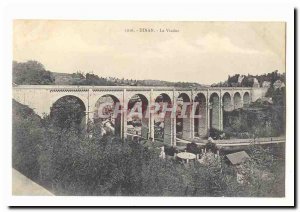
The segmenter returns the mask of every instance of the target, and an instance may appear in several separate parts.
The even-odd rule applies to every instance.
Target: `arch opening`
[[[79,98],[75,96],[71,95],[67,95],[60,98],[54,102],[50,109],[50,118],[54,125],[62,129],[66,129],[73,128],[79,130],[77,131],[81,131],[85,130],[86,126],[86,108],[84,102]]]
[[[203,137],[207,136],[207,107],[206,98],[204,94],[200,93],[195,97],[194,102],[195,106],[196,105],[194,109],[195,109],[194,128],[194,136],[199,137]]]
[[[164,111],[165,108],[170,108],[172,107],[172,103],[171,99],[168,94],[163,93],[158,96],[155,100],[156,105],[159,107],[157,111],[153,114],[154,120],[154,139],[161,141],[170,143],[171,141],[171,136],[172,130],[171,125],[172,127],[171,114],[173,112],[168,111]]]
[[[234,95],[234,109],[237,109],[242,107],[242,101],[241,96],[239,92],[236,92]]]
[[[227,118],[229,113],[233,110],[233,106],[231,96],[227,91],[223,96],[222,100],[223,102],[223,127],[224,129],[228,127],[229,125],[230,127],[229,121],[228,123],[228,118]]]
[[[106,135],[121,135],[121,105],[119,99],[113,95],[111,95],[107,94],[100,97],[97,101],[95,105],[94,115],[93,120],[94,118],[95,131],[103,136]]]
[[[243,98],[243,105],[247,107],[250,105],[250,97],[249,92],[245,92]]]
[[[148,104],[149,104],[147,99],[144,95],[140,94],[135,94],[129,99],[128,104],[127,125],[127,134],[136,135],[148,139],[149,135],[149,115],[147,114],[148,110]]]
[[[215,129],[220,130],[220,102],[219,95],[217,93],[213,93],[210,97],[210,106],[211,104],[210,111],[210,129]]]
[[[231,101],[231,97],[229,93],[227,91],[223,96],[223,105],[224,111],[230,111],[232,110],[232,106],[233,106]]]
[[[191,129],[190,128],[191,125],[190,120],[190,110],[191,106],[190,102],[190,98],[186,93],[182,93],[177,97],[176,106],[176,137],[181,138],[189,138],[191,137],[190,133]]]

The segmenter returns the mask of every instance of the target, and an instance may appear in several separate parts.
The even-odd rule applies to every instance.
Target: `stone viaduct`
[[[163,97],[163,101],[175,104],[179,98],[184,102],[188,102],[192,105],[198,102],[198,105],[195,114],[188,114],[188,118],[182,119],[182,139],[192,139],[196,137],[206,137],[210,128],[214,128],[219,130],[223,130],[223,111],[231,111],[235,109],[244,107],[264,96],[266,92],[266,88],[232,87],[205,87],[196,89],[188,88],[158,87],[110,86],[77,86],[55,85],[18,85],[13,87],[13,98],[17,101],[32,108],[38,115],[50,114],[52,105],[58,100],[67,96],[71,96],[77,99],[81,102],[86,115],[86,121],[93,120],[94,114],[97,109],[97,103],[101,97],[111,97],[116,102],[120,102],[121,105],[128,105],[130,99],[134,96],[138,95],[146,105],[154,103],[158,97]],[[176,145],[176,118],[164,117],[164,132],[163,141],[170,145]],[[154,118],[151,113],[148,118],[144,120],[146,126],[142,130],[142,137],[153,140],[155,136]],[[127,117],[124,112],[119,119],[120,125],[118,134],[123,138],[128,137],[127,126]],[[196,119],[194,115],[200,115]],[[126,107],[122,107],[121,110]]]

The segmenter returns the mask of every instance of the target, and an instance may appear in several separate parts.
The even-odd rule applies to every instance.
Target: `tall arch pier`
[[[168,87],[140,87],[118,86],[74,86],[52,85],[21,85],[13,87],[13,98],[17,101],[32,108],[39,115],[50,114],[50,110],[57,101],[67,96],[76,98],[80,103],[84,109],[86,124],[90,121],[95,122],[102,121],[98,111],[104,111],[108,114],[116,111],[118,115],[114,117],[109,116],[111,122],[114,127],[114,133],[125,139],[133,134],[140,137],[151,140],[158,140],[170,145],[176,145],[176,138],[189,140],[197,137],[202,138],[207,137],[209,130],[212,128],[219,130],[223,130],[223,112],[249,106],[248,105],[252,102],[264,96],[266,92],[263,88],[225,87],[205,87],[197,89],[178,88]],[[139,129],[134,131],[131,129]],[[106,103],[111,103],[110,106]]]

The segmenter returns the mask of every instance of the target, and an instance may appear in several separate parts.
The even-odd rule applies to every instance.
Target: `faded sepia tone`
[[[223,22],[107,21],[19,20],[15,20],[13,27],[13,165],[14,195],[128,196],[176,196],[285,197],[285,115],[286,111],[285,38],[285,22]]]
[[[14,44],[13,59],[19,61],[25,61],[33,58],[45,65],[48,69],[66,73],[72,73],[77,70],[92,71],[96,74],[106,77],[114,76],[120,78],[127,78],[129,72],[131,78],[140,80],[149,79],[175,81],[198,81],[205,85],[225,80],[229,74],[259,74],[264,73],[268,70],[274,70],[285,71],[285,24],[276,22],[183,22],[101,21],[75,21],[15,20],[14,25]],[[141,28],[158,30],[163,29],[177,30],[180,32],[149,32],[136,33],[125,32],[126,29],[139,29]]]

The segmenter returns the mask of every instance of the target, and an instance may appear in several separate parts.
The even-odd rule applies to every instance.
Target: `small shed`
[[[240,152],[233,153],[231,154],[227,154],[226,156],[233,165],[237,165],[242,163],[251,157],[244,151],[240,151]]]

